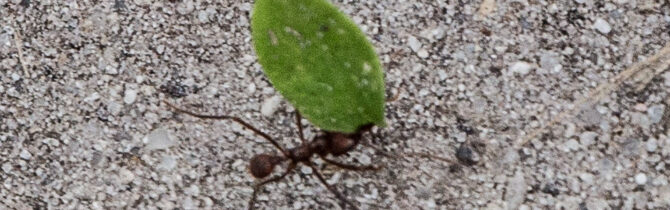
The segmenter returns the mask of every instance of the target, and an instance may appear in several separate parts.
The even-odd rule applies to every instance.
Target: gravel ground
[[[530,0],[362,1],[338,0],[333,2],[358,23],[376,47],[385,69],[388,95],[400,93],[398,100],[387,104],[388,127],[376,129],[365,137],[382,150],[407,157],[395,159],[369,147],[360,147],[342,160],[359,164],[378,164],[386,167],[378,172],[350,172],[316,162],[332,184],[363,209],[665,209],[670,209],[670,136],[670,47],[663,48],[670,40],[670,2],[662,0]],[[226,121],[206,121],[173,112],[159,101],[166,99],[197,112],[238,115],[290,146],[298,143],[293,117],[294,111],[271,87],[255,58],[250,42],[249,18],[253,2],[233,1],[151,1],[147,0],[71,1],[0,0],[0,209],[177,209],[245,209],[255,180],[246,172],[247,162],[254,154],[274,151],[271,145],[236,124]],[[314,179],[309,167],[300,167],[282,182],[266,186],[260,194],[259,205],[269,209],[337,209],[339,201]],[[408,156],[413,152],[432,153],[458,162]],[[306,133],[312,137],[319,131],[313,128]]]

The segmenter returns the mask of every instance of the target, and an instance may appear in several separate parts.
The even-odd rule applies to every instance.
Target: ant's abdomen
[[[271,174],[276,165],[280,163],[285,160],[283,157],[274,155],[264,154],[256,155],[250,160],[249,170],[255,178],[263,178]]]

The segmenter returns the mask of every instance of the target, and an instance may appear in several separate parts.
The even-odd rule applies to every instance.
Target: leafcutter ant
[[[253,176],[258,179],[263,179],[269,176],[277,165],[288,162],[286,169],[279,175],[265,180],[255,184],[253,194],[250,200],[248,209],[254,209],[255,200],[260,189],[263,185],[281,180],[294,170],[299,163],[301,163],[311,168],[315,177],[332,193],[343,203],[347,205],[341,207],[343,208],[347,206],[351,209],[359,209],[355,205],[328,183],[312,161],[312,157],[315,155],[327,163],[344,169],[356,171],[368,171],[377,170],[381,167],[373,166],[358,166],[341,163],[327,157],[329,154],[333,156],[339,156],[347,153],[355,148],[359,143],[364,133],[370,131],[373,126],[372,124],[360,126],[356,132],[352,134],[347,134],[336,132],[323,131],[323,133],[314,137],[311,141],[307,141],[304,137],[300,114],[296,110],[296,122],[302,143],[296,147],[286,149],[270,136],[237,117],[222,115],[217,116],[200,114],[196,113],[177,107],[166,101],[163,102],[178,112],[190,115],[197,118],[206,119],[231,120],[238,123],[273,144],[280,152],[279,154],[257,154],[250,160],[248,169]]]

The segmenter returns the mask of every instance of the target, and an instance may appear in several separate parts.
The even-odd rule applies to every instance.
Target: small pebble
[[[650,138],[646,143],[646,150],[649,152],[655,152],[658,147],[658,144],[656,139],[654,138]]]
[[[643,185],[647,183],[648,180],[646,174],[642,173],[638,173],[634,178],[636,183],[639,185]]]
[[[256,91],[256,87],[255,83],[250,83],[248,87],[247,88],[247,93],[251,95],[254,95],[252,94]]]
[[[456,156],[459,161],[467,165],[475,165],[478,161],[479,163],[479,155],[468,146],[467,147],[464,143],[457,149],[456,154]]]
[[[432,33],[434,38],[439,40],[440,39],[444,38],[445,34],[446,34],[443,28],[439,27],[434,29],[433,29]]]
[[[201,23],[205,23],[209,21],[209,14],[205,11],[199,11],[198,14],[198,19]]]
[[[171,147],[176,145],[177,143],[176,141],[172,140],[167,130],[160,128],[153,131],[148,135],[144,138],[144,142],[146,145],[146,149],[151,150],[158,150],[167,149]]]
[[[520,206],[519,206],[518,210],[530,210],[532,209],[528,206],[526,205],[522,205]]]
[[[572,123],[567,123],[566,126],[564,134],[564,138],[565,136],[566,138],[574,136],[576,132],[576,125]]]
[[[122,184],[127,184],[133,181],[135,177],[134,173],[125,168],[121,168],[118,175],[119,177],[119,182]]]
[[[182,2],[177,6],[177,10],[180,14],[185,15],[191,13],[193,10],[194,12],[194,2],[191,0],[187,0]]]
[[[514,164],[521,159],[520,158],[519,152],[517,152],[517,150],[512,149],[508,149],[504,151],[503,150],[504,155],[502,158],[502,162],[506,164]]]
[[[604,34],[606,34],[610,33],[611,29],[611,27],[609,23],[605,20],[601,18],[597,18],[593,24],[593,27],[600,32]]]
[[[1,167],[3,172],[7,174],[11,172],[13,167],[12,166],[10,163],[7,162],[1,165],[3,166]]]
[[[482,16],[486,16],[492,13],[496,8],[496,1],[494,0],[483,0],[480,5],[479,12]]]
[[[12,72],[11,77],[13,81],[17,81],[21,79],[20,75],[17,74],[17,73],[13,73]]]
[[[664,201],[663,204],[670,206],[670,186],[667,185],[660,188],[662,189],[659,190],[659,194],[658,196],[660,201]]]
[[[187,197],[182,201],[182,205],[183,209],[196,209],[195,203],[191,197]]]
[[[507,189],[504,198],[509,208],[507,209],[517,209],[522,203],[527,193],[527,184],[525,178],[521,172],[517,171],[515,176],[509,178],[508,183],[506,189]]]
[[[105,73],[111,75],[117,75],[119,73],[117,68],[116,68],[112,66],[106,66],[105,69]]]
[[[421,58],[426,58],[430,55],[429,54],[425,49],[422,49],[418,51],[417,55]]]
[[[209,197],[204,197],[200,198],[203,200],[203,203],[205,207],[211,207],[215,204],[214,203]]]
[[[642,112],[647,111],[648,107],[643,103],[639,103],[635,105],[634,108],[637,111]]]
[[[170,170],[174,169],[177,164],[176,158],[173,156],[165,155],[167,156],[163,156],[160,163],[157,167],[157,168],[169,171]]]
[[[532,65],[526,62],[516,62],[510,67],[510,71],[514,73],[518,73],[522,75],[528,74],[533,67],[532,66]]]
[[[137,97],[137,92],[136,90],[128,89],[124,92],[124,99],[123,99],[126,104],[130,104],[134,103]]]
[[[558,72],[562,69],[562,65],[560,63],[560,57],[557,53],[551,52],[544,52],[540,57],[540,66],[544,69],[548,71],[554,72]]]
[[[90,103],[95,101],[99,99],[100,97],[100,95],[96,92],[93,93],[89,96],[83,99],[86,102]]]
[[[567,152],[571,151],[575,151],[579,149],[580,145],[575,139],[571,139],[564,143],[565,149],[563,150]]]
[[[633,125],[637,125],[642,127],[643,128],[648,128],[651,124],[651,120],[650,122],[649,116],[642,113],[636,112],[635,112],[631,114],[631,122]]]
[[[580,180],[582,180],[582,182],[588,186],[592,185],[594,181],[594,175],[590,173],[581,173],[579,176]]]
[[[24,149],[24,150],[21,151],[19,155],[20,158],[26,160],[30,160],[32,156],[32,154],[28,151]]]
[[[542,189],[542,192],[548,194],[553,195],[551,196],[556,196],[560,194],[560,190],[557,188],[555,184],[551,183],[547,183]]]
[[[663,105],[655,105],[650,107],[647,110],[647,114],[649,118],[650,122],[650,123],[655,124],[661,122],[662,118],[663,119],[665,112],[665,106]]]
[[[367,155],[366,154],[362,154],[357,158],[360,163],[364,165],[368,165],[372,164],[371,158]]]
[[[581,134],[580,135],[580,141],[583,146],[587,147],[591,145],[595,142],[596,137],[598,137],[598,133],[588,131]]]
[[[422,45],[422,44],[416,37],[412,36],[411,35],[408,39],[408,41],[409,47],[413,50],[411,51],[417,52],[421,49]]]
[[[261,106],[261,114],[265,116],[270,116],[275,113],[278,108],[281,101],[281,97],[279,96],[273,96],[273,97],[266,99]]]
[[[312,174],[312,172],[313,172],[311,167],[306,166],[302,166],[301,169],[300,168],[302,174]]]
[[[610,209],[610,205],[608,204],[606,200],[601,199],[597,198],[591,198],[593,199],[589,199],[586,204],[585,209],[590,210],[601,210]]]
[[[193,185],[191,185],[191,186],[184,189],[184,193],[188,194],[186,195],[197,196],[195,197],[199,196],[200,192],[200,189],[197,184],[196,186],[195,184]]]

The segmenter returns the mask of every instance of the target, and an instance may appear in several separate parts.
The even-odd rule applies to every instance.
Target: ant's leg
[[[412,152],[410,153],[406,153],[404,154],[405,156],[422,158],[431,159],[436,159],[444,162],[453,164],[455,162],[449,159],[428,153],[418,152]]]
[[[190,115],[194,117],[205,119],[229,119],[234,121],[242,125],[248,129],[252,130],[255,134],[262,136],[264,138],[269,141],[285,155],[288,156],[288,152],[282,147],[274,140],[268,135],[264,133],[258,129],[247,123],[239,118],[230,116],[222,115],[218,116],[210,115],[199,114],[180,108],[179,108],[165,100],[163,102],[178,112],[183,113]]]
[[[434,155],[427,153],[413,152],[401,154],[392,154],[383,150],[383,149],[371,144],[369,141],[363,141],[360,143],[364,145],[371,148],[379,153],[384,156],[397,159],[403,159],[407,157],[422,158],[430,159],[434,159],[448,163],[453,164],[454,162],[453,160],[435,155]],[[375,133],[371,135],[375,136]]]
[[[301,121],[301,116],[299,112],[299,111],[296,110],[295,114],[296,118],[296,124],[298,128],[300,138],[304,144],[306,141],[304,137],[302,124]]]
[[[455,162],[451,160],[446,158],[434,155],[427,153],[414,152],[406,153],[400,155],[396,154],[392,154],[366,142],[363,142],[362,144],[371,148],[383,155],[384,156],[399,159],[407,157],[423,158],[430,159],[434,159],[442,161],[448,163],[453,163]]]
[[[358,208],[354,204],[349,201],[331,185],[328,184],[325,179],[320,173],[316,167],[311,163],[307,162],[308,163],[304,163],[313,169],[313,173],[326,188],[332,193],[340,200],[351,207],[353,209],[358,210]],[[346,209],[345,206],[342,206],[343,209]]]
[[[254,188],[253,195],[252,193],[252,198],[250,199],[248,209],[250,210],[254,209],[254,205],[257,194],[261,187],[266,184],[278,181],[282,179],[290,173],[296,167],[296,163],[292,161],[285,171],[280,175],[264,181],[255,185]]]
[[[360,166],[350,165],[338,162],[334,160],[329,159],[323,156],[320,157],[324,160],[324,161],[328,163],[344,169],[352,170],[357,171],[365,171],[378,170],[382,167],[373,166],[375,165]]]

